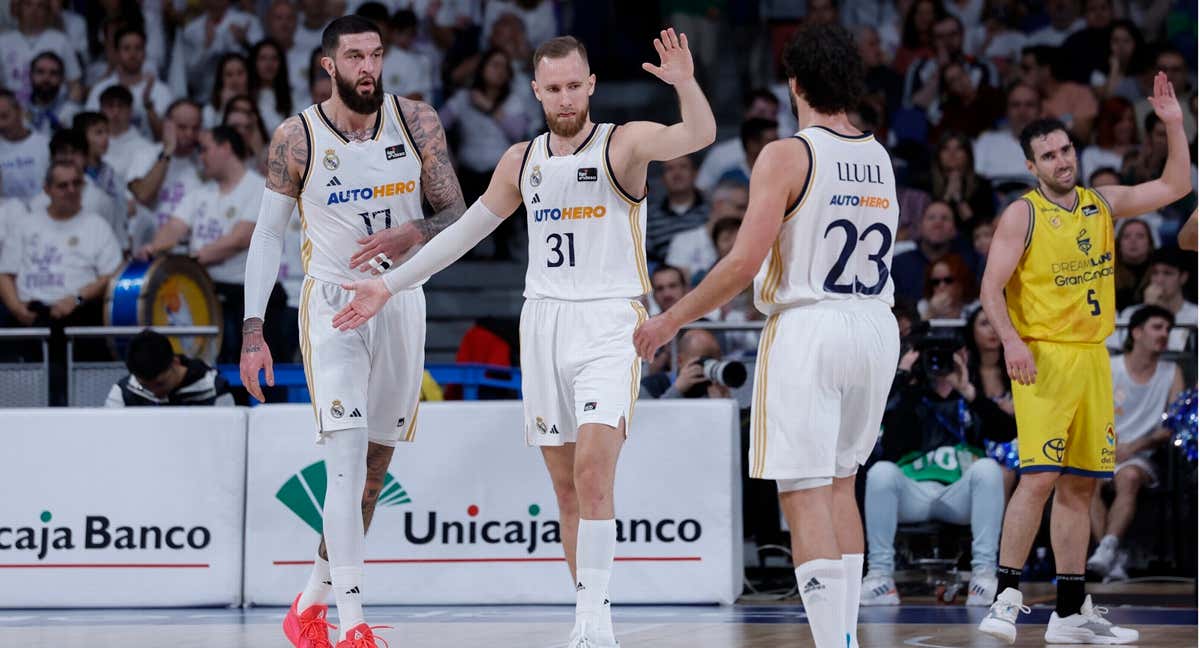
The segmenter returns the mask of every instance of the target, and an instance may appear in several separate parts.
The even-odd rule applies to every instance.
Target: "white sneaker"
[[[604,642],[598,635],[598,629],[594,627],[587,621],[577,621],[576,625],[571,634],[566,648],[618,648],[618,644],[614,640],[611,642]]]
[[[1116,557],[1116,545],[1101,542],[1086,563],[1086,569],[1102,577],[1107,575],[1112,568]]]
[[[896,606],[900,604],[900,600],[894,580],[891,576],[887,575],[868,573],[862,582],[860,600],[860,606],[864,607],[879,606]]]
[[[1004,641],[1009,644],[1014,644],[1016,637],[1016,621],[1020,613],[1030,613],[1030,608],[1023,606],[1023,597],[1020,591],[1013,588],[1006,588],[997,598],[990,608],[988,614],[980,624],[978,628],[980,632]]]
[[[973,574],[968,589],[968,594],[966,605],[974,607],[989,607],[996,598],[996,592],[998,585],[998,580],[993,574],[980,572]]]
[[[1060,618],[1056,612],[1051,615],[1044,638],[1046,643],[1061,644],[1114,645],[1132,643],[1138,641],[1140,633],[1136,630],[1117,626],[1102,617],[1108,609],[1093,606],[1090,595],[1086,597],[1079,613]]]
[[[1126,569],[1128,558],[1128,552],[1122,550],[1117,552],[1117,556],[1111,569],[1102,581],[1108,583],[1116,581],[1124,581],[1129,579]]]

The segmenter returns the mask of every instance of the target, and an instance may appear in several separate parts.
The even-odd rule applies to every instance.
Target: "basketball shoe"
[[[387,648],[387,642],[381,638],[374,637],[373,632],[374,629],[390,629],[390,626],[378,626],[370,627],[365,623],[361,623],[347,631],[344,638],[336,644],[336,648],[381,648],[377,642],[381,642],[383,647]]]
[[[894,579],[891,576],[869,572],[863,580],[861,588],[860,605],[864,607],[877,606],[895,606],[900,604],[900,600]]]
[[[296,648],[333,648],[328,636],[329,629],[337,627],[326,621],[328,606],[324,605],[313,605],[300,612],[296,609],[301,595],[297,596],[284,619],[283,628],[286,636]]]
[[[980,570],[972,574],[968,589],[967,606],[988,607],[995,600],[998,580],[991,570]]]
[[[614,639],[601,637],[597,627],[593,627],[588,621],[583,621],[577,623],[571,634],[566,648],[618,648],[619,644]]]
[[[1004,641],[1009,644],[1014,644],[1016,637],[1016,620],[1020,613],[1030,613],[1030,608],[1023,606],[1023,597],[1020,591],[1013,588],[1007,588],[999,595],[991,606],[987,615],[979,625],[979,630],[983,633]]]
[[[1117,626],[1102,617],[1108,609],[1093,606],[1091,596],[1087,595],[1079,613],[1062,618],[1055,612],[1051,615],[1044,638],[1047,644],[1059,644],[1114,645],[1132,643],[1138,641],[1140,633],[1136,630]]]

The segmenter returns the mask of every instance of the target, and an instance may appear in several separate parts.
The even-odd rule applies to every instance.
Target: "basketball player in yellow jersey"
[[[1005,209],[998,221],[982,283],[981,304],[1003,342],[1017,419],[1021,480],[1009,504],[1003,528],[996,600],[979,630],[1013,644],[1016,636],[1015,620],[1024,607],[1018,580],[1040,523],[1045,502],[1053,491],[1051,538],[1058,574],[1058,599],[1044,637],[1048,644],[1123,644],[1137,641],[1138,631],[1111,625],[1084,595],[1084,569],[1089,537],[1089,506],[1099,479],[1112,477],[1116,445],[1110,363],[1103,343],[1115,326],[1113,218],[1131,217],[1160,209],[1186,195],[1191,189],[1188,143],[1182,124],[1183,114],[1170,83],[1161,71],[1156,77],[1151,105],[1168,130],[1168,157],[1161,178],[1132,187],[1112,185],[1090,190],[1077,186],[1077,155],[1063,123],[1045,118],[1027,125],[1020,138],[1029,170],[1037,176],[1038,186]]]
[[[393,297],[459,258],[524,203],[529,231],[529,256],[521,321],[521,359],[526,443],[540,447],[558,500],[564,552],[576,584],[576,619],[569,648],[615,648],[609,612],[608,589],[616,542],[613,491],[617,459],[631,427],[629,422],[639,383],[640,366],[632,341],[633,330],[646,314],[637,300],[650,289],[645,260],[645,195],[630,194],[645,186],[648,164],[690,154],[713,142],[716,122],[696,78],[686,36],[668,29],[654,42],[661,64],[645,63],[642,68],[676,89],[682,121],[671,125],[642,121],[620,124],[592,124],[588,101],[596,86],[583,45],[570,36],[554,38],[540,45],[534,54],[532,89],[544,109],[549,132],[511,147],[500,159],[485,193],[458,221],[432,240],[412,258],[382,277],[344,285],[356,295],[334,318],[333,324],[346,331],[367,323]]]

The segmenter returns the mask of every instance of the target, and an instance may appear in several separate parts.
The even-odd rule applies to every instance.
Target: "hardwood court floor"
[[[0,611],[0,646],[28,648],[289,648],[279,628],[283,609],[258,608],[247,610],[156,610]],[[796,648],[813,646],[802,608],[795,604],[673,607],[661,606],[618,607],[614,612],[618,636],[624,648]],[[395,626],[380,633],[395,648],[456,648],[464,646],[494,648],[563,648],[573,617],[573,609],[563,606],[523,607],[374,607],[366,611],[372,623]],[[864,610],[859,632],[861,648],[952,648],[979,646],[999,648],[1002,644],[976,633],[973,627],[985,611],[960,607],[905,606],[897,608]],[[1196,609],[1123,607],[1109,613],[1114,622],[1136,626],[1143,634],[1139,646],[1197,646]],[[1050,608],[1038,607],[1019,628],[1017,647],[1043,647],[1042,635]]]

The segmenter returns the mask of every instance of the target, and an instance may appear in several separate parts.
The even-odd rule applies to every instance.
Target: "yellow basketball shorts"
[[[1035,362],[1037,373],[1035,384],[1024,387],[1014,382],[1012,387],[1018,434],[1018,447],[1021,473],[1054,471],[1099,478],[1111,478],[1115,463],[1116,436],[1113,424],[1114,416],[1113,391],[1109,356],[1103,344],[1058,343],[1042,341],[1027,341]]]

